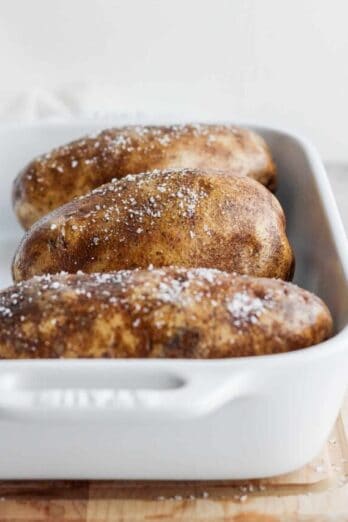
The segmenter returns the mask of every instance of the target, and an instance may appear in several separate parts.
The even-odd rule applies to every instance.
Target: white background
[[[344,0],[214,0],[157,0],[0,0],[0,116],[2,120],[54,116],[73,116],[80,112],[93,113],[140,111],[181,113],[189,111],[202,119],[206,116],[273,124],[297,129],[314,141],[325,158],[331,160],[348,160],[348,135],[347,128],[348,106],[348,2]]]

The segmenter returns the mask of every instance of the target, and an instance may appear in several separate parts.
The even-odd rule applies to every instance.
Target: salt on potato
[[[33,160],[23,169],[15,180],[13,194],[14,207],[19,220],[24,228],[28,228],[39,218],[76,197],[86,193],[116,177],[121,178],[129,174],[165,168],[198,168],[224,170],[236,175],[249,176],[257,180],[272,190],[276,188],[276,168],[267,145],[261,136],[249,130],[229,125],[185,124],[166,126],[131,126],[109,129],[62,146]]]
[[[99,357],[218,358],[279,353],[307,347],[325,340],[332,333],[332,319],[324,303],[311,293],[284,281],[231,274],[212,269],[189,269],[176,267],[158,268],[148,267],[148,269],[124,270],[111,273],[87,274],[81,273],[37,276],[0,292],[0,358],[56,358]]]
[[[119,180],[115,180],[65,205],[38,221],[28,232],[19,246],[13,262],[13,274],[16,281],[29,278],[35,275],[65,271],[105,272],[122,269],[145,268],[151,264],[156,267],[173,265],[189,267],[217,268],[225,271],[264,277],[292,278],[294,262],[293,254],[286,235],[284,213],[277,199],[261,184],[247,177],[234,176],[223,172],[215,173],[194,169],[167,169],[127,176]]]

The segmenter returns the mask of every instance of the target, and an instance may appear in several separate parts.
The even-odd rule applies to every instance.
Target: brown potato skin
[[[73,274],[79,270],[86,272],[108,272],[113,270],[167,266],[204,267],[257,276],[290,279],[293,273],[294,259],[285,231],[285,219],[283,211],[277,199],[261,184],[247,177],[238,177],[225,173],[209,173],[197,170],[184,169],[160,171],[129,176],[103,186],[61,207],[34,224],[21,242],[13,262],[13,277],[16,282],[36,275],[65,271]]]
[[[96,358],[100,357],[123,358],[219,358],[280,353],[307,347],[327,339],[332,334],[332,319],[326,306],[318,297],[292,284],[278,280],[236,275],[209,269],[191,269],[169,267],[161,269],[124,271],[106,274],[61,274],[37,277],[0,292],[0,358]]]
[[[14,181],[13,196],[14,208],[20,222],[26,230],[41,217],[77,196],[85,194],[97,187],[110,181],[114,178],[121,178],[128,174],[168,168],[196,168],[226,170],[236,175],[249,176],[257,180],[272,190],[276,188],[276,169],[269,150],[263,139],[254,132],[229,125],[191,125],[154,126],[132,126],[108,129],[92,137],[86,137],[56,149],[35,159],[27,165]]]

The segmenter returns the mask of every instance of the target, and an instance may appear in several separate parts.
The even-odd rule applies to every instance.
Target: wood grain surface
[[[341,522],[348,521],[348,396],[329,440],[321,455],[306,467],[292,474],[261,481],[237,482],[181,482],[109,481],[89,482],[55,481],[0,482],[0,522],[135,522],[139,521],[158,522],[218,522],[222,521],[235,522]],[[345,225],[348,226],[348,206],[346,202],[348,191],[348,166],[330,164],[329,172]]]

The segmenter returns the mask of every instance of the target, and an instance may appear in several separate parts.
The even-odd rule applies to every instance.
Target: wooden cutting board
[[[116,481],[88,482],[54,481],[0,482],[0,522],[37,522],[41,521],[70,522],[134,522],[138,521],[161,522],[183,521],[188,522],[217,522],[221,521],[238,522],[286,522],[291,521],[322,522],[331,520],[348,521],[348,398],[333,431],[321,455],[303,469],[287,475],[259,481],[237,482],[176,482]]]

